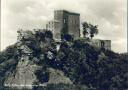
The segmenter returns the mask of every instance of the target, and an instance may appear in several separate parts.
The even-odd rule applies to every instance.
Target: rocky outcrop
[[[26,88],[32,88],[32,84],[33,86],[34,82],[38,82],[36,74],[35,75],[36,70],[41,69],[39,68],[43,67],[37,64],[38,63],[42,60],[44,59],[44,55],[46,51],[48,51],[51,46],[51,44],[52,38],[49,38],[47,34],[48,33],[50,32],[45,33],[47,32],[43,30],[26,31],[20,30],[18,32],[18,39],[16,44],[17,48],[17,49],[20,54],[19,58],[18,63],[16,66],[16,69],[6,77],[4,84],[5,86],[14,87],[19,89]],[[50,59],[52,55],[53,54],[48,52],[48,56]]]
[[[35,75],[35,71],[41,67],[35,64],[31,61],[30,61],[28,56],[24,56],[24,54],[19,61],[15,71],[13,71],[13,73],[8,76],[5,81],[4,84],[6,86],[12,87],[20,89],[25,88],[32,88],[33,83],[37,81],[38,81]]]
[[[16,70],[11,73],[6,79],[4,83],[5,86],[7,86],[19,89],[27,88],[28,89],[32,89],[33,87],[34,85],[35,87],[34,83],[36,82],[40,83],[41,87],[42,85],[45,86],[48,84],[61,84],[59,83],[68,84],[73,84],[71,80],[63,74],[65,73],[61,71],[53,68],[47,68],[48,78],[48,82],[42,83],[39,82],[35,73],[36,71],[42,68],[42,66],[39,66],[33,63],[35,62],[31,61],[27,55],[23,55],[19,61],[17,65]]]
[[[39,82],[40,83],[35,73],[36,71],[41,69],[42,68],[42,64],[40,64],[41,61],[45,59],[45,55],[50,60],[54,58],[54,54],[53,53],[54,49],[51,44],[52,44],[53,38],[52,40],[52,36],[49,31],[40,30],[28,31],[19,30],[18,33],[18,39],[16,44],[17,50],[19,54],[18,59],[19,57],[18,64],[16,66],[15,70],[12,71],[12,73],[9,73],[5,80],[4,85],[4,86],[13,87],[19,89],[27,88],[32,89],[32,86],[33,88],[35,82]],[[48,83],[53,83],[55,79],[52,78],[51,73],[55,76],[54,77],[58,74],[52,72],[56,71],[53,69],[49,69],[50,73],[49,71],[50,78]],[[59,77],[58,80],[55,81],[62,82],[63,74],[59,74],[61,75],[57,77]],[[71,82],[70,80],[64,81],[65,82]],[[41,84],[43,84],[42,82]]]
[[[49,78],[48,84],[57,84],[61,83],[68,84],[73,84],[71,80],[67,77],[66,77],[62,71],[51,68],[48,68]]]

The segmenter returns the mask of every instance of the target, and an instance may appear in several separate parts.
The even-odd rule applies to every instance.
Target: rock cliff
[[[38,79],[37,78],[36,74],[35,74],[37,70],[40,70],[43,66],[43,62],[46,56],[50,61],[53,57],[54,59],[54,54],[52,53],[57,51],[56,50],[55,45],[52,45],[53,40],[52,38],[52,34],[48,31],[43,30],[29,31],[25,31],[21,30],[19,31],[18,32],[18,39],[16,44],[15,44],[17,48],[18,52],[20,55],[18,59],[18,62],[16,66],[15,70],[12,71],[12,73],[8,74],[9,75],[5,78],[4,85],[7,86],[19,89],[26,88],[32,89],[34,85],[35,81],[36,82],[40,83]],[[48,75],[48,82],[45,82],[44,84],[49,83],[47,84],[53,83],[57,84],[59,83],[63,83],[67,84],[68,83],[72,84],[71,80],[68,77],[64,76],[64,73],[62,71],[56,70],[52,68],[47,68]],[[42,71],[43,73],[43,68]],[[42,84],[43,86],[43,83],[41,83]]]

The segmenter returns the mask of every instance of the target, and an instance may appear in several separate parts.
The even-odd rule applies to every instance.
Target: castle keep
[[[59,40],[60,40],[62,35],[69,34],[75,39],[78,39],[80,36],[80,14],[78,13],[71,12],[64,10],[55,10],[54,13],[54,20],[50,21],[46,24],[46,29],[51,30],[53,33],[53,38]]]

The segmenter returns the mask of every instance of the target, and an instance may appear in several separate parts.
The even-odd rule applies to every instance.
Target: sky
[[[80,13],[80,19],[81,23],[85,21],[95,25],[98,25],[99,33],[95,38],[102,39],[107,39],[112,41],[112,50],[116,52],[122,53],[127,51],[127,6],[126,4],[127,0],[1,0],[2,5],[1,6],[1,42],[2,42],[1,46],[2,50],[6,48],[8,46],[15,43],[17,39],[17,31],[19,28],[22,29],[27,30],[34,29],[45,28],[45,26],[48,21],[53,19],[54,11],[55,10],[60,10],[58,9],[64,10],[68,10],[74,12]]]

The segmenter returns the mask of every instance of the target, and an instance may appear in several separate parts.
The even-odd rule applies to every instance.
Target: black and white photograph
[[[128,90],[128,45],[127,12],[127,0],[1,0],[1,6],[0,45],[0,90]]]

